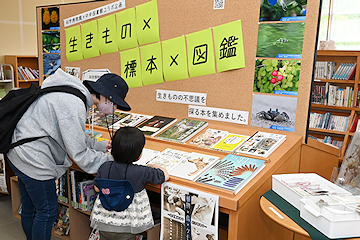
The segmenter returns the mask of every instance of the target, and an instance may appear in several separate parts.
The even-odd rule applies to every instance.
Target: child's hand
[[[97,186],[95,184],[94,186],[94,190],[97,192],[99,192],[99,190]]]

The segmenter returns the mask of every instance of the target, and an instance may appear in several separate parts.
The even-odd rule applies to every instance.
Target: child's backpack
[[[63,92],[72,94],[79,97],[83,101],[86,107],[86,98],[84,94],[79,90],[72,87],[66,86],[57,86],[44,88],[42,89],[33,82],[30,87],[23,89],[11,90],[0,102],[0,153],[5,154],[12,148],[31,141],[44,137],[44,136],[23,139],[11,144],[12,136],[18,122],[31,104],[41,95],[50,92]]]

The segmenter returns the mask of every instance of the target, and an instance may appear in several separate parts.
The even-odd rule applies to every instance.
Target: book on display
[[[245,142],[237,149],[234,151],[237,153],[247,154],[262,157],[267,157],[281,145],[286,139],[286,135],[277,134],[273,133],[262,132],[258,131]]]
[[[158,135],[157,137],[164,140],[179,142],[184,143],[186,142],[205,128],[207,127],[208,123],[204,121],[202,121],[191,119],[184,118],[181,120],[167,129]]]
[[[151,118],[140,124],[137,128],[143,132],[146,135],[154,136],[158,134],[170,126],[178,120],[175,118],[168,117],[155,115]]]

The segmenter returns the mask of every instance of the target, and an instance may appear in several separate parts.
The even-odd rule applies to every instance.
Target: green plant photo
[[[253,92],[270,93],[274,93],[274,91],[298,91],[299,84],[299,80],[301,65],[300,60],[288,60],[266,59],[256,59],[255,69],[254,84]]]

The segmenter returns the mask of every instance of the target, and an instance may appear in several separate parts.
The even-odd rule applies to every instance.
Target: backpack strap
[[[41,89],[39,91],[40,94],[43,94],[51,92],[62,92],[72,94],[80,98],[83,102],[86,109],[86,98],[84,94],[79,90],[75,88],[68,86],[51,86],[53,87],[49,87]],[[37,136],[39,137],[26,138],[10,144],[8,148],[9,149],[16,147],[25,143],[31,142],[44,137],[46,136]]]
[[[86,109],[86,98],[84,94],[79,90],[75,88],[68,86],[51,86],[53,87],[48,87],[40,89],[40,94],[43,94],[51,92],[63,92],[67,93],[72,94],[78,97],[84,102],[85,107]]]

